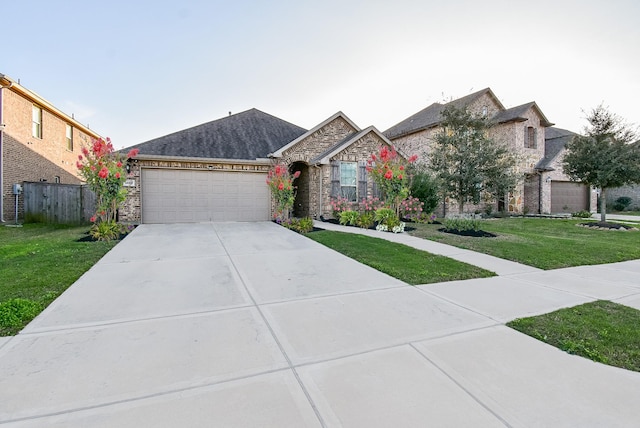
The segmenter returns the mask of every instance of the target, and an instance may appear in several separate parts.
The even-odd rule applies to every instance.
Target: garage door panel
[[[265,182],[266,174],[262,173],[243,172],[142,169],[142,222],[148,223],[204,222],[211,221],[263,221],[269,219],[269,189]]]
[[[563,181],[553,181],[551,184],[551,213],[569,213],[584,210],[589,208],[589,199],[590,195],[588,186],[580,183]]]

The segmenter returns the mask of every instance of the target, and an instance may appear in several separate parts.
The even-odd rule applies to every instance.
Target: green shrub
[[[613,210],[618,211],[623,211],[627,209],[632,202],[631,198],[626,196],[622,196],[622,197],[617,198],[613,205],[612,206]]]
[[[123,230],[122,226],[115,221],[110,220],[108,221],[103,221],[96,223],[91,227],[90,231],[90,235],[95,239],[99,241],[108,241],[118,239]]]
[[[359,216],[357,220],[357,226],[366,229],[370,227],[374,224],[374,215],[370,212],[364,212],[359,215]]]
[[[297,231],[304,234],[305,233],[311,232],[313,229],[313,219],[310,217],[306,217],[298,219]]]
[[[397,218],[396,212],[393,210],[389,208],[380,208],[375,211],[374,220],[379,223],[385,224],[390,220],[388,219]]]
[[[22,327],[26,323],[30,321],[43,310],[42,304],[31,300],[20,298],[14,298],[1,303],[0,304],[0,328],[7,329],[14,329]]]
[[[586,210],[582,210],[574,213],[572,213],[572,217],[583,218],[590,218],[592,217],[592,213],[590,211]]]
[[[404,223],[400,221],[395,211],[389,208],[382,208],[377,210],[376,210],[374,219],[378,222],[376,229],[380,231],[390,231],[396,233],[404,231]]]
[[[358,218],[360,214],[356,211],[350,210],[346,211],[344,211],[340,213],[339,223],[343,225],[350,225],[355,226],[357,222]]]
[[[461,216],[450,216],[444,219],[443,223],[445,230],[450,231],[464,232],[465,231],[480,231],[480,224],[481,220],[474,215],[463,215]]]
[[[424,212],[430,213],[434,211],[440,202],[440,198],[438,192],[438,186],[436,180],[427,172],[416,170],[418,171],[412,171],[413,175],[411,180],[410,193],[413,197],[417,198],[424,204],[422,208]]]
[[[417,217],[412,218],[413,221],[417,223],[430,224],[434,222],[435,221],[437,217],[434,213],[429,213],[423,212]]]
[[[332,207],[332,215],[334,219],[339,219],[342,212],[349,211],[353,211],[353,207],[354,203],[342,196],[339,196],[335,198],[331,198],[330,203]]]

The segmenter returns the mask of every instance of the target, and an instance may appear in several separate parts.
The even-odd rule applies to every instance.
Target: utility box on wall
[[[12,188],[12,191],[13,195],[18,195],[22,194],[23,190],[22,185],[20,184],[14,184]]]

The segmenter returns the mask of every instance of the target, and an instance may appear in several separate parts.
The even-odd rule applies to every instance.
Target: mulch
[[[441,227],[438,231],[467,237],[471,237],[490,238],[497,237],[497,235],[492,233],[480,230],[476,231],[472,230],[465,230],[461,231],[453,229],[449,230]]]

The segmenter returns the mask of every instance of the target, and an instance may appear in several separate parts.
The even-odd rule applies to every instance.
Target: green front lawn
[[[497,238],[487,238],[465,237],[438,231],[443,225],[431,224],[409,224],[417,229],[408,233],[411,235],[487,254],[544,269],[553,269],[573,266],[603,264],[635,259],[640,259],[640,231],[612,231],[592,230],[575,226],[585,220],[544,219],[536,218],[507,218],[485,220],[481,222],[482,230],[496,234]]]
[[[640,371],[640,311],[635,309],[607,301],[596,301],[571,308],[563,309],[547,314],[534,317],[514,320],[506,325],[528,335],[570,353],[582,356],[595,361],[630,370]]]
[[[0,336],[12,335],[18,332],[36,315],[74,282],[118,242],[75,242],[84,236],[89,226],[74,227],[38,224],[26,224],[19,228],[0,226]]]
[[[323,230],[304,235],[349,257],[405,282],[413,285],[494,276],[492,272],[451,259],[415,249],[406,245],[389,242],[383,239],[348,233]]]

